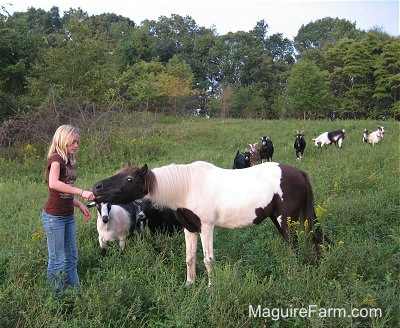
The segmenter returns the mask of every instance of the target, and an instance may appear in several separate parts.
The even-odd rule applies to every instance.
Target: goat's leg
[[[214,226],[210,225],[202,225],[202,230],[200,234],[201,242],[202,242],[203,254],[204,258],[203,259],[208,275],[208,285],[210,288],[211,284],[211,278],[212,272],[211,268],[213,259],[214,261],[213,244],[213,234]]]
[[[186,260],[187,272],[186,285],[188,285],[193,284],[196,279],[196,258],[197,248],[198,234],[195,232],[191,232],[186,229],[184,229],[186,248]]]
[[[119,245],[121,252],[123,252],[125,248],[126,245],[125,238],[121,238],[119,241]]]
[[[98,235],[100,236],[98,237],[100,248],[100,253],[102,257],[103,255],[103,258],[106,254],[106,241],[103,236]]]

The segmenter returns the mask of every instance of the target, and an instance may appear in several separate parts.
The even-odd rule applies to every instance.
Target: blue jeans
[[[42,213],[42,222],[45,232],[47,240],[48,256],[47,279],[52,286],[54,286],[57,293],[61,291],[63,287],[79,285],[79,279],[77,271],[78,256],[76,234],[76,229],[74,215],[64,216],[54,216],[47,213],[43,210]]]

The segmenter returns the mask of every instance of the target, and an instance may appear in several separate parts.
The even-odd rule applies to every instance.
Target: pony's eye
[[[127,182],[131,182],[134,180],[130,177],[127,177],[126,180]]]

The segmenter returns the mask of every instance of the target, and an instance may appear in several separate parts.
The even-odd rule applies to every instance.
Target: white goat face
[[[111,204],[107,203],[100,203],[96,205],[98,212],[99,218],[100,216],[103,222],[104,223],[108,223],[109,217],[109,213],[111,209]]]

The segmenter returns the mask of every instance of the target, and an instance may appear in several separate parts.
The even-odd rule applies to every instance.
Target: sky
[[[94,0],[90,1],[76,0],[0,0],[0,6],[4,7],[10,15],[16,11],[26,11],[29,7],[40,8],[47,11],[54,6],[58,7],[61,15],[70,8],[76,9],[80,8],[90,16],[105,13],[112,13],[130,18],[136,24],[140,24],[144,19],[157,20],[161,16],[170,17],[173,13],[182,16],[190,16],[198,26],[215,29],[218,34],[223,35],[229,32],[248,31],[255,27],[257,22],[264,20],[269,26],[267,35],[282,33],[284,37],[293,40],[301,26],[325,17],[344,19],[356,24],[356,28],[366,31],[376,27],[393,36],[399,36],[400,32],[399,13],[399,0],[262,0],[129,0]]]

